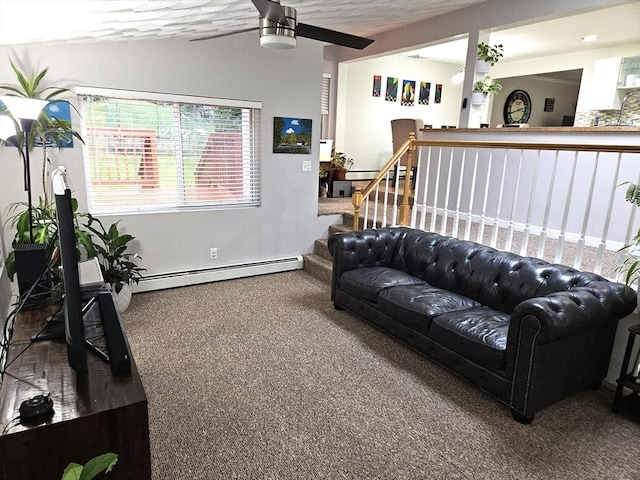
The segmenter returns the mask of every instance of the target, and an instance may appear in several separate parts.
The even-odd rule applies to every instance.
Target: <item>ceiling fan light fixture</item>
[[[297,22],[297,16],[296,9],[291,7],[282,6],[288,21],[286,25],[273,21],[261,17],[259,21],[260,45],[263,47],[277,49],[288,49],[293,48],[297,45],[296,31],[295,27]]]

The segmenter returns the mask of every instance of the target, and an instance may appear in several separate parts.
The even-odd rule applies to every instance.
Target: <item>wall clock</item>
[[[515,90],[510,93],[506,100],[503,112],[504,120],[506,124],[520,124],[525,123],[529,120],[531,112],[531,99],[528,93],[523,90]]]

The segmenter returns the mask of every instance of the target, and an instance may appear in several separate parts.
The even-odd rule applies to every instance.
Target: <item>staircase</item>
[[[314,247],[314,252],[309,254],[303,254],[304,265],[303,270],[326,283],[331,285],[332,265],[332,258],[328,248],[328,244],[327,239],[316,239]],[[343,213],[343,220],[342,224],[329,225],[329,236],[339,232],[347,232],[352,230],[353,220],[353,213]]]

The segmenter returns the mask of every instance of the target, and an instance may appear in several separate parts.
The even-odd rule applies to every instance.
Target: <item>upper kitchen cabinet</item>
[[[619,110],[621,101],[618,89],[618,83],[621,69],[622,57],[613,57],[595,60],[591,88],[591,96],[589,100],[589,108],[593,110]]]
[[[626,90],[636,88],[640,88],[640,57],[614,57],[595,60],[591,88],[591,97],[589,101],[589,108],[593,110],[619,110],[621,106],[621,99],[624,95]]]

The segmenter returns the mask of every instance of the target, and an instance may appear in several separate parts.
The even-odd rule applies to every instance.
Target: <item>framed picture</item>
[[[421,81],[420,84],[419,98],[419,102],[417,102],[421,105],[428,105],[429,103],[429,98],[430,94],[431,84],[432,83],[428,82]]]
[[[387,77],[387,82],[385,100],[388,101],[393,102],[397,101],[398,82],[398,78],[394,77]]]
[[[51,119],[56,119],[66,123],[70,129],[71,125],[70,103],[64,101],[53,101],[46,105],[43,109]],[[61,139],[60,148],[73,148],[73,138],[70,134],[68,138]],[[35,137],[35,144],[38,146],[42,146],[42,141],[40,137]],[[53,144],[49,145],[46,146],[53,146]]]
[[[402,93],[401,100],[401,105],[406,106],[413,106],[415,98],[415,81],[411,80],[404,80],[403,83]]]
[[[374,75],[373,80],[373,85],[372,96],[375,97],[380,97],[381,95],[381,86],[382,76],[380,75]]]
[[[306,154],[311,154],[312,142],[312,119],[307,119],[284,117],[274,117],[273,140],[273,153]]]

